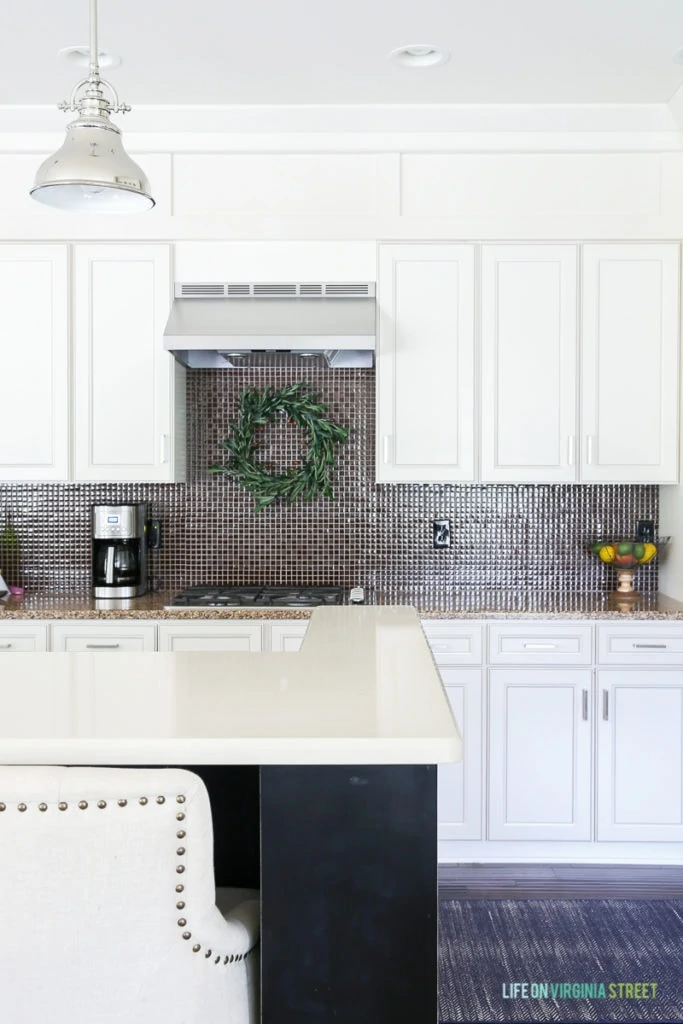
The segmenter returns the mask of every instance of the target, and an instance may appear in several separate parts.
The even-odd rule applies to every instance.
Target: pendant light
[[[97,0],[90,0],[90,48],[88,77],[77,83],[69,100],[61,103],[58,109],[77,112],[78,116],[67,128],[66,138],[60,149],[44,161],[39,168],[30,194],[37,201],[56,208],[74,212],[104,213],[108,212],[133,213],[151,209],[154,205],[146,175],[124,150],[120,131],[110,120],[111,113],[124,113],[131,109],[128,105],[120,103],[115,88],[100,77],[97,23]],[[110,91],[111,100],[105,96],[103,89]]]

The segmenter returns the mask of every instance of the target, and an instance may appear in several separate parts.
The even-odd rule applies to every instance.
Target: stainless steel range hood
[[[225,283],[176,283],[174,304],[164,334],[164,347],[189,368],[233,368],[315,357],[332,367],[372,367],[375,344],[375,283]]]

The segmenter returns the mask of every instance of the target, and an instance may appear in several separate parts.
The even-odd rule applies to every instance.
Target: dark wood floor
[[[439,896],[441,900],[458,899],[610,898],[633,899],[683,899],[683,863],[680,865],[600,865],[566,864],[476,864],[439,865]]]

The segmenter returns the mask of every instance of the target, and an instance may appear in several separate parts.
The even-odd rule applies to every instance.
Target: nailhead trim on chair
[[[224,965],[240,962],[248,957],[256,949],[256,945],[243,954],[219,954],[215,956],[214,964],[219,964],[222,960]],[[175,839],[184,840],[187,834],[185,828],[179,828],[175,834]],[[178,822],[184,822],[186,817],[184,810],[180,810],[176,813],[175,817]],[[176,856],[181,857],[186,855],[186,846],[177,846],[176,851]],[[89,807],[88,801],[84,799],[77,802],[78,809],[85,810]],[[27,812],[28,805],[24,802],[20,802],[16,805],[18,812]],[[39,811],[44,813],[48,810],[49,804],[41,801],[37,806]],[[186,796],[179,793],[176,797],[176,804],[186,804]],[[184,910],[186,906],[185,899],[176,901],[176,910]],[[60,811],[66,811],[69,805],[66,801],[61,801],[56,805]],[[176,920],[179,927],[184,928],[188,923],[186,917],[181,917]],[[107,803],[104,799],[96,801],[97,809],[107,809]],[[155,799],[156,804],[160,806],[165,804],[166,796],[158,795]],[[184,893],[185,885],[179,882],[175,887],[175,893],[180,894]],[[148,797],[140,796],[137,803],[142,806],[148,805],[149,801]],[[176,867],[176,874],[183,874],[187,868],[180,862]],[[119,807],[123,808],[128,805],[128,799],[120,798],[116,802]],[[182,939],[187,941],[192,938],[192,933],[186,929],[182,934]],[[213,951],[209,947],[203,955],[208,960],[214,956]],[[200,943],[195,943],[192,947],[192,951],[198,953],[202,948]],[[4,802],[0,802],[0,814],[8,808]]]

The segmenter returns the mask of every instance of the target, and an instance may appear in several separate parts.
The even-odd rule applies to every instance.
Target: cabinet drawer
[[[308,622],[304,620],[294,620],[296,621],[274,623],[269,626],[270,636],[270,650],[280,652],[296,652],[301,648],[308,626]]]
[[[435,660],[441,665],[479,665],[482,661],[482,632],[480,626],[456,626],[451,623],[431,620],[423,620],[422,624],[425,635]]]
[[[523,626],[513,625],[494,625],[490,627],[489,638],[489,659],[491,664],[531,664],[546,665],[553,664],[582,665],[591,663],[591,627],[582,625],[572,626],[535,626],[531,624]]]
[[[26,625],[13,623],[0,625],[0,653],[33,652],[47,651],[47,626]]]
[[[683,627],[679,625],[646,625],[637,623],[632,626],[599,626],[598,631],[598,659],[601,664],[642,665],[655,665],[666,666],[683,664]]]
[[[262,650],[262,624],[238,621],[224,622],[194,620],[190,622],[160,622],[158,651],[169,651],[173,652],[188,651],[257,652]]]
[[[52,650],[63,652],[105,653],[141,652],[155,650],[155,639],[156,627],[151,624],[127,625],[116,623],[109,625],[75,622],[66,624],[57,624],[52,626]]]

